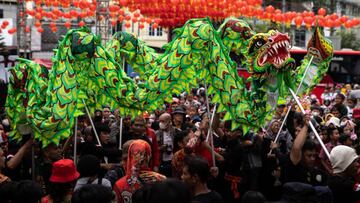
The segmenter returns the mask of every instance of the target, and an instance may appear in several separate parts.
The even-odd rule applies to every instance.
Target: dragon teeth
[[[261,63],[265,63],[265,62],[267,59],[268,55],[266,53],[263,57],[263,62]]]

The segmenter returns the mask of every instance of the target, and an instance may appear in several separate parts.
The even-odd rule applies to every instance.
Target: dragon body
[[[60,140],[70,136],[74,123],[74,119],[84,111],[84,103],[92,109],[98,108],[105,104],[110,105],[112,109],[119,108],[122,115],[135,115],[143,111],[154,111],[166,101],[171,101],[172,95],[187,91],[200,80],[209,84],[208,93],[213,95],[212,101],[219,104],[218,111],[226,111],[225,119],[233,121],[233,128],[242,127],[245,131],[258,128],[264,124],[265,119],[279,99],[288,96],[287,88],[294,88],[300,82],[311,56],[315,58],[312,62],[312,75],[308,77],[306,85],[302,92],[310,91],[326,71],[332,55],[332,45],[316,30],[313,38],[309,43],[308,52],[301,66],[297,68],[289,53],[290,38],[286,35],[270,29],[269,33],[255,33],[246,22],[232,18],[226,20],[216,31],[208,19],[191,19],[180,29],[176,29],[176,37],[165,48],[165,53],[159,54],[129,33],[122,32],[116,33],[113,39],[104,47],[100,44],[100,40],[86,28],[69,31],[60,44],[54,55],[52,68],[48,74],[45,68],[29,60],[19,59],[19,64],[12,68],[7,103],[7,111],[13,127],[12,136],[18,140],[31,129],[35,136],[45,146],[52,142],[57,144]],[[136,84],[122,69],[123,59],[140,73],[145,83]],[[238,64],[231,59],[230,52],[241,58],[242,64],[252,74],[248,81],[238,76],[237,71]],[[250,89],[245,85],[250,82]]]

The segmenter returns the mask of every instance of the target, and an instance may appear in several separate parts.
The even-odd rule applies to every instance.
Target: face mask
[[[166,124],[162,122],[159,123],[159,128],[163,130],[167,129],[167,124]]]
[[[312,112],[312,115],[315,116],[319,116],[319,112]]]

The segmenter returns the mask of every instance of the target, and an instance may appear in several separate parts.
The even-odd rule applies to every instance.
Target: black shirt
[[[217,192],[213,191],[211,191],[211,192],[203,194],[198,195],[194,197],[192,203],[223,203],[223,199],[222,198]]]
[[[342,177],[338,176],[331,176],[328,181],[328,185],[333,194],[334,202],[335,203],[351,203],[357,201],[355,200],[360,200],[360,189],[358,185],[355,181],[349,178]]]
[[[301,162],[296,165],[293,164],[291,160],[289,156],[291,155],[287,156],[284,162],[282,169],[281,178],[283,183],[290,182],[297,182],[306,183],[315,186],[321,186],[326,185],[327,180],[327,176],[322,170],[315,168],[309,168],[304,166]]]

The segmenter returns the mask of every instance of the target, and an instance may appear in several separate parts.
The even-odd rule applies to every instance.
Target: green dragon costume
[[[208,94],[213,94],[212,101],[219,104],[218,111],[226,111],[225,119],[233,121],[233,128],[242,127],[245,131],[258,128],[264,124],[266,117],[277,103],[280,97],[285,98],[288,94],[288,88],[294,88],[299,84],[311,56],[315,56],[311,66],[311,75],[307,77],[302,93],[311,90],[327,70],[333,51],[331,43],[323,37],[317,28],[308,45],[309,51],[300,67],[295,68],[295,60],[289,57],[290,41],[288,35],[272,30],[267,33],[255,33],[246,22],[238,19],[230,18],[223,23],[218,30],[214,29],[209,19],[191,19],[182,28],[175,30],[176,36],[165,48],[165,53],[158,54],[132,35],[124,32],[118,32],[105,48],[100,44],[100,40],[86,28],[69,31],[60,43],[53,59],[53,66],[50,72],[40,65],[26,59],[19,59],[19,64],[11,70],[8,99],[6,109],[13,128],[11,136],[20,141],[22,134],[33,132],[36,139],[40,140],[44,146],[52,142],[58,144],[60,140],[71,136],[75,118],[84,112],[84,103],[93,110],[105,104],[109,104],[113,110],[119,107],[121,115],[136,115],[143,111],[153,111],[172,99],[172,94],[179,94],[184,91],[189,91],[190,87],[197,85],[197,81],[206,81],[209,85]],[[137,84],[122,71],[123,58],[140,73],[145,82]],[[242,64],[252,74],[247,81],[237,75],[237,64],[228,56],[232,52],[242,59]]]

